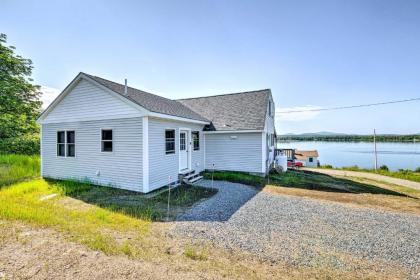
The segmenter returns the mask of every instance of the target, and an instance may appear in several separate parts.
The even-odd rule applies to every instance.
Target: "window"
[[[67,153],[67,157],[75,157],[75,131],[66,131],[66,137],[67,143],[66,147]]]
[[[313,158],[311,157],[309,157],[309,162],[313,163],[311,162],[313,162]]]
[[[65,157],[65,131],[58,131],[57,134],[57,156],[64,157]]]
[[[185,132],[181,132],[180,135],[180,150],[184,151],[185,149],[186,151],[186,134]]]
[[[193,149],[194,151],[199,150],[200,150],[199,132],[200,131],[193,131],[192,134],[193,145]]]
[[[272,108],[271,101],[269,101],[269,109],[268,107],[269,111],[269,116],[272,116]]]
[[[75,157],[75,131],[57,131],[57,156],[62,157]]]
[[[113,150],[113,133],[112,129],[103,129],[101,132],[101,151],[104,152],[112,152]]]
[[[175,130],[171,129],[172,130],[165,130],[165,150],[166,154],[174,154],[175,152]]]

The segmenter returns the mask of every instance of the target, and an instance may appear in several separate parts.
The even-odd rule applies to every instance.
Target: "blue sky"
[[[0,32],[7,33],[9,43],[16,46],[18,53],[33,60],[35,68],[33,75],[36,83],[44,86],[47,99],[66,86],[78,72],[82,71],[123,83],[124,78],[128,78],[129,85],[174,99],[265,88],[271,88],[278,110],[317,108],[378,102],[420,97],[420,1],[355,0],[351,1],[110,1],[55,1],[1,0]],[[277,130],[281,133],[296,133],[326,131],[366,134],[376,128],[379,133],[420,133],[420,101],[407,103],[349,110],[285,115],[277,114]]]

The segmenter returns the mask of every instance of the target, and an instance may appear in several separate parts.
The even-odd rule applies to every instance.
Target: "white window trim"
[[[115,148],[114,141],[114,129],[109,127],[103,127],[105,128],[100,128],[100,145],[99,150],[100,148],[100,153],[103,154],[113,155],[114,153]],[[104,130],[111,130],[112,132],[112,140],[102,140],[102,131]],[[112,143],[112,150],[111,152],[107,151],[102,151],[102,143],[103,141],[107,141],[107,142],[111,141]]]
[[[76,149],[77,142],[76,144],[76,135],[77,137],[76,129],[57,129],[55,133],[56,147],[56,158],[67,158],[71,159],[72,158],[76,158],[77,154]],[[67,131],[73,131],[74,133],[74,143],[73,143],[75,147],[75,155],[73,156],[67,156]],[[59,144],[64,144],[64,156],[58,156],[58,145],[57,136],[58,132],[64,132],[64,138],[65,142]]]
[[[177,147],[177,136],[176,138],[177,133],[177,129],[172,127],[168,127],[164,129],[164,152],[165,156],[171,156],[176,155]],[[169,130],[173,130],[174,132],[174,152],[168,153],[166,153],[166,131]],[[178,139],[179,137],[179,132],[178,134]]]

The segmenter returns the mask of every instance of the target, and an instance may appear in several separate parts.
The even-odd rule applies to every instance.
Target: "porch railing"
[[[275,156],[280,155],[278,154],[283,154],[287,156],[288,160],[294,160],[295,156],[295,150],[293,149],[275,149]]]

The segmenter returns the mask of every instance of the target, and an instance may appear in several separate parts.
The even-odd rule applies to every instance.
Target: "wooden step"
[[[195,173],[195,170],[194,172],[187,176],[183,176],[185,177],[182,179],[186,180],[189,180],[198,175],[198,174]]]
[[[179,171],[179,175],[186,176],[191,175],[189,174],[195,173],[195,170],[193,170],[187,169],[189,170],[184,170],[180,172]]]
[[[189,179],[189,183],[193,183],[198,181],[202,179],[204,177],[199,175],[194,178],[190,180]]]

